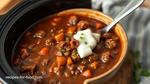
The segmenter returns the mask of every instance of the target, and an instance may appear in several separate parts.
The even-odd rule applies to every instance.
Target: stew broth
[[[62,15],[55,15],[48,17],[45,19],[32,26],[22,37],[17,45],[17,47],[15,51],[14,57],[12,61],[15,68],[18,71],[23,75],[37,76],[41,76],[44,77],[40,80],[35,80],[31,81],[32,83],[39,84],[81,84],[83,83],[85,79],[97,76],[106,72],[116,64],[120,57],[121,45],[120,39],[112,29],[109,33],[102,34],[100,40],[100,41],[94,49],[93,54],[89,56],[82,59],[78,56],[77,48],[79,44],[74,38],[73,40],[73,35],[78,31],[83,30],[87,28],[91,28],[92,32],[98,33],[98,30],[106,26],[107,25],[102,22],[91,18],[87,16],[75,14],[64,14]]]

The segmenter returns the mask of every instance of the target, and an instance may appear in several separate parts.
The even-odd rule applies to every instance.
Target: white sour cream
[[[94,49],[96,47],[97,43],[98,41],[99,43],[100,38],[100,34],[95,33],[91,33],[93,32],[89,29],[85,29],[87,30],[78,31],[73,37],[75,39],[79,41],[79,45],[77,49],[78,53],[81,59],[82,58],[83,58],[92,54],[92,49]]]

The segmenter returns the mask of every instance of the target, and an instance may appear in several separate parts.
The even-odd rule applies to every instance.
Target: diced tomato
[[[41,55],[47,55],[49,51],[49,48],[45,47],[41,49],[39,53]]]
[[[92,74],[90,70],[87,70],[83,72],[82,75],[89,78],[90,76],[91,78]]]
[[[57,62],[57,66],[59,67],[65,65],[67,60],[66,61],[66,57],[62,56],[57,56],[56,60]]]
[[[76,27],[72,26],[73,27],[69,27],[67,31],[68,34],[73,35],[76,30]]]
[[[57,42],[63,41],[64,39],[64,33],[60,33],[58,34],[54,36],[56,37],[54,37]]]
[[[70,56],[69,58],[68,56],[67,63],[69,65],[73,64],[73,62]]]

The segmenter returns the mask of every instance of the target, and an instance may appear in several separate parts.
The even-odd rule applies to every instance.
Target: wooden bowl
[[[116,28],[114,29],[116,34],[120,37],[121,43],[120,57],[117,63],[110,69],[104,73],[99,75],[85,80],[84,83],[85,84],[89,84],[87,83],[93,84],[97,84],[102,83],[111,78],[118,70],[122,64],[125,58],[127,50],[128,45],[128,41],[127,36],[123,28],[120,24],[118,24],[114,27]],[[65,10],[59,13],[58,14],[58,15],[65,14],[75,14],[86,15],[88,17],[96,19],[105,23],[106,24],[110,24],[108,23],[112,22],[113,19],[101,12],[94,10],[90,9],[76,8],[78,9],[73,9]]]

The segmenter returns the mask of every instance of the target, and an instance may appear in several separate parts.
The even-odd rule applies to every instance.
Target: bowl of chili
[[[83,84],[94,83],[102,83],[113,76],[117,71],[125,58],[128,43],[126,34],[123,28],[120,24],[117,24],[111,31],[107,33],[101,34],[100,39],[98,37],[97,45],[93,48],[92,52],[89,56],[82,58],[79,53],[78,47],[80,42],[75,39],[74,36],[77,32],[81,31],[85,31],[87,28],[93,32],[92,34],[96,41],[95,34],[99,34],[99,30],[103,28],[111,22],[112,20],[110,17],[98,11],[93,10],[89,9],[77,8],[79,9],[71,9],[56,13],[45,18],[37,22],[29,27],[20,37],[17,42],[16,45],[12,60],[13,65],[16,70],[23,75],[40,76],[44,78],[40,81],[36,80],[30,82],[39,83],[45,83],[43,84],[52,83],[58,83],[62,84],[77,83]],[[86,33],[81,34],[80,38],[84,43],[86,45],[91,46],[90,43],[92,37],[86,39],[91,39],[85,41]],[[83,52],[89,47],[87,47],[79,50]]]

